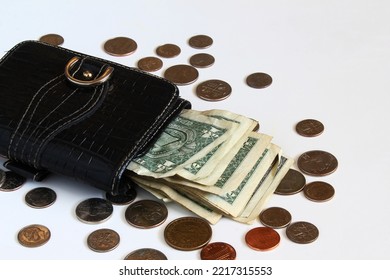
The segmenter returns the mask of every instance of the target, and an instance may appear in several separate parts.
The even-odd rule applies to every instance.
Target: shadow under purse
[[[166,80],[144,72],[112,62],[62,48],[35,41],[26,41],[17,45],[0,60],[0,155],[9,159],[5,167],[24,176],[29,176],[40,181],[46,172],[69,176],[108,192],[117,193],[122,175],[131,160],[147,151],[168,123],[184,109],[192,107],[189,102],[181,98],[177,87]]]

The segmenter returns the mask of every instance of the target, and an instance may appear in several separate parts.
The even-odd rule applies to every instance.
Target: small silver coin
[[[134,181],[127,177],[123,176],[120,182],[120,184],[118,190],[118,194],[113,194],[109,192],[106,192],[106,199],[110,201],[112,204],[117,205],[124,205],[129,204],[134,201],[137,196],[137,192],[136,189],[138,186]]]
[[[10,171],[6,171],[5,174],[5,179],[3,183],[2,183],[0,187],[0,191],[4,191],[6,192],[13,191],[18,189],[25,183],[26,179],[26,178],[14,172]]]
[[[28,206],[35,208],[45,208],[51,206],[56,200],[57,196],[54,190],[44,187],[41,187],[30,190],[25,196],[25,202],[26,202]]]
[[[86,223],[92,224],[101,223],[105,221],[110,218],[113,212],[113,207],[111,202],[105,199],[101,198],[92,198],[85,200],[78,204],[76,208],[76,215],[79,220]]]

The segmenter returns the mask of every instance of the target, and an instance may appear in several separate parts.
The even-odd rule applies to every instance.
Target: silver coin
[[[5,174],[5,179],[3,183],[1,184],[0,189],[2,191],[7,191],[5,192],[13,191],[18,189],[25,183],[26,179],[26,178],[14,172],[10,171],[6,171]]]
[[[118,194],[113,194],[109,192],[106,192],[106,199],[110,201],[112,204],[117,205],[124,205],[129,204],[134,201],[137,196],[137,192],[136,189],[138,186],[137,184],[133,182],[130,178],[124,177],[121,180],[119,187],[119,191]]]
[[[79,220],[83,222],[91,224],[100,223],[105,221],[110,218],[113,212],[113,207],[111,202],[105,199],[101,198],[92,198],[85,200],[78,204],[76,208],[76,215]]]
[[[1,187],[5,181],[6,176],[5,171],[1,170],[0,171],[0,189]]]
[[[45,208],[51,206],[56,200],[57,196],[54,190],[44,187],[40,187],[30,190],[25,196],[25,201],[30,207],[37,208]]]

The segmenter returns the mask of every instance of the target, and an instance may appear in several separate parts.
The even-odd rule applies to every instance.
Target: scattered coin
[[[317,202],[324,202],[329,200],[334,197],[335,191],[333,187],[333,186],[325,182],[320,181],[316,181],[310,183],[306,185],[303,192],[304,192],[305,197],[309,199],[310,200]]]
[[[156,51],[157,55],[164,58],[172,58],[178,56],[181,52],[181,51],[180,47],[174,44],[165,44],[160,46],[156,49]]]
[[[0,188],[2,187],[3,183],[4,183],[6,178],[6,174],[5,171],[4,171],[0,169]]]
[[[45,208],[51,206],[55,202],[57,197],[55,191],[49,188],[45,187],[39,187],[29,191],[25,196],[25,201],[30,207],[37,208]]]
[[[320,135],[324,130],[324,126],[320,121],[312,119],[306,119],[301,121],[296,124],[296,129],[297,133],[303,136],[308,137],[314,137]]]
[[[199,68],[204,68],[209,67],[213,65],[215,61],[215,59],[212,55],[204,53],[201,53],[191,56],[189,61],[192,66]]]
[[[215,243],[210,243],[203,247],[200,253],[200,256],[202,260],[235,260],[236,258],[236,252],[234,248],[234,247],[227,243],[221,242],[213,242]]]
[[[314,151],[309,151],[302,154],[298,159],[297,164],[299,169],[304,173],[313,176],[323,176],[328,175],[332,173],[336,170],[338,166],[338,162],[335,156],[328,152],[319,150],[312,150]]]
[[[232,90],[231,86],[227,83],[221,80],[218,80],[214,79],[212,80],[208,80],[198,85],[196,89],[196,93],[199,98],[209,101],[219,101],[223,100],[227,98],[231,95]]]
[[[269,75],[268,74],[259,72],[260,73],[254,73],[250,75],[246,78],[246,82],[248,85],[249,86],[253,88],[264,88],[269,86],[272,82],[272,77]]]
[[[110,251],[114,249],[118,246],[120,241],[120,237],[118,233],[116,231],[109,229],[103,228],[105,229],[99,229],[94,231],[88,236],[87,240],[87,244],[90,249],[97,252],[106,252]]]
[[[197,69],[192,66],[188,65],[180,64],[179,65],[175,65],[168,68],[164,73],[164,77],[168,80],[178,85],[187,85],[192,83],[196,81],[199,75]]]
[[[271,207],[262,211],[259,216],[260,220],[260,222],[264,225],[268,227],[275,228],[282,228],[286,227],[290,224],[292,217],[290,213],[290,212],[283,208],[279,207]]]
[[[275,191],[275,194],[284,195],[290,195],[298,193],[303,190],[304,187],[306,183],[306,179],[302,173],[294,169],[289,169],[285,176],[284,177],[279,184]]]
[[[58,46],[63,44],[64,43],[64,39],[61,35],[55,34],[47,34],[39,38],[40,43],[41,42],[44,42],[53,45]]]
[[[76,215],[80,221],[87,223],[100,223],[105,221],[111,216],[113,212],[113,208],[112,203],[105,199],[99,198],[91,198],[85,200],[78,204],[76,208]]]
[[[18,234],[18,240],[21,245],[32,248],[34,247],[38,247],[47,243],[51,236],[50,230],[46,227],[42,225],[37,224],[33,224],[25,227],[20,230]]]
[[[119,187],[118,194],[114,195],[110,192],[106,192],[106,199],[112,203],[112,204],[119,205],[125,205],[130,203],[134,201],[137,196],[137,193],[136,188],[139,186],[130,179],[124,176],[121,180]]]
[[[104,44],[104,50],[109,54],[115,56],[126,56],[131,54],[135,52],[137,48],[137,44],[133,39],[126,37],[116,37],[106,41]]]
[[[295,243],[304,244],[310,243],[314,241],[318,238],[319,234],[318,228],[314,225],[308,222],[303,221],[299,221],[291,224],[287,227],[286,232],[288,238]]]
[[[264,251],[272,250],[273,249],[279,245],[280,241],[280,236],[278,232],[271,228],[267,227],[257,227],[248,231],[245,237],[246,244],[251,248],[255,250]]]
[[[125,212],[125,217],[127,222],[131,225],[140,228],[146,229],[155,227],[161,225],[167,219],[168,213],[167,207],[162,203],[157,201],[151,200],[140,200],[129,205]]]
[[[201,49],[210,47],[213,43],[213,39],[210,37],[206,35],[196,35],[192,37],[191,37],[188,42],[190,46],[197,49]]]
[[[145,57],[139,60],[137,65],[139,69],[144,70],[142,71],[152,72],[160,70],[162,68],[163,64],[162,60],[156,57]]]
[[[174,248],[179,250],[186,251],[196,250],[201,248],[208,244],[211,239],[212,233],[211,227],[207,221],[201,218],[195,217],[182,217],[174,220],[167,225],[164,231],[164,237],[167,244]]]
[[[150,248],[141,248],[130,253],[123,259],[126,260],[167,260],[167,256],[158,250]]]
[[[0,186],[0,191],[6,191],[4,192],[14,191],[18,189],[25,183],[26,179],[26,178],[12,171],[5,171],[5,177],[4,181]]]

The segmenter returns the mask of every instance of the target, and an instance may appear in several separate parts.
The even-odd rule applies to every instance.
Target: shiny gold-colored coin
[[[320,135],[324,130],[324,126],[320,121],[313,119],[306,119],[301,121],[296,124],[296,132],[302,136],[309,137],[314,137]]]
[[[180,47],[174,44],[165,44],[160,46],[156,49],[156,51],[157,55],[164,58],[172,58],[178,56],[181,52],[181,51]]]
[[[177,85],[187,85],[192,83],[196,81],[199,75],[197,69],[192,66],[188,65],[181,64],[179,65],[175,65],[168,68],[164,73],[164,77],[168,80],[176,84]]]
[[[196,35],[192,37],[191,37],[188,42],[191,47],[198,49],[202,49],[210,47],[213,43],[213,39],[210,37],[206,35]]]
[[[158,250],[150,248],[143,248],[133,251],[127,255],[124,259],[125,260],[167,260],[167,258],[165,254]]]
[[[290,223],[292,219],[290,212],[283,208],[279,207],[271,207],[262,211],[259,216],[260,220],[261,223],[266,226],[273,228],[282,228],[287,227]]]
[[[308,151],[304,153],[298,158],[297,163],[299,169],[304,173],[313,176],[325,176],[335,172],[338,166],[338,161],[336,157],[330,153],[325,151],[317,150],[311,150],[313,151]]]
[[[110,251],[114,249],[118,246],[120,241],[120,237],[118,233],[113,230],[104,228],[105,229],[99,229],[93,232],[88,236],[87,240],[87,244],[90,249],[97,252],[106,252]]]
[[[234,247],[227,243],[221,242],[213,242],[215,243],[210,243],[203,247],[200,253],[200,256],[202,260],[235,260],[236,258],[236,252],[234,248]]]
[[[37,224],[33,224],[25,227],[20,230],[18,234],[18,240],[21,245],[32,248],[41,246],[48,242],[51,236],[50,230],[45,226]]]
[[[163,64],[162,60],[156,57],[145,57],[139,60],[137,65],[139,69],[144,71],[151,72],[157,71],[161,69],[163,65]]]
[[[204,82],[203,82],[197,86],[196,91],[197,96],[202,99],[208,101],[219,101],[223,100],[227,98],[231,95],[232,90],[231,86],[227,83],[221,80],[217,80],[216,79],[212,80],[208,80]]]
[[[269,74],[258,72],[260,73],[254,73],[248,76],[246,80],[247,85],[253,88],[257,88],[258,89],[268,87],[272,82],[272,78]]]
[[[320,181],[316,181],[310,183],[306,185],[303,191],[306,198],[313,201],[318,202],[324,202],[329,200],[332,199],[335,193],[333,186],[325,182]]]
[[[215,61],[215,59],[212,55],[204,53],[201,53],[191,56],[189,61],[192,66],[199,68],[205,68],[209,67],[213,65]]]
[[[275,194],[284,195],[290,195],[298,193],[304,189],[306,182],[305,176],[302,173],[298,171],[290,168],[279,184],[275,191]]]
[[[288,238],[292,241],[296,243],[303,244],[307,244],[313,242],[317,239],[319,235],[319,231],[317,227],[314,225],[308,222],[303,221],[299,221],[289,225],[286,230],[286,234]]]
[[[49,43],[47,44],[58,46],[63,44],[64,43],[64,39],[61,35],[55,34],[47,34],[39,38],[39,41],[42,42]]]
[[[189,251],[199,249],[203,247],[208,244],[211,239],[212,233],[211,227],[207,221],[201,218],[195,217],[183,217],[174,220],[167,225],[164,231],[164,237],[167,244],[176,249],[185,251]]]
[[[137,48],[137,44],[133,39],[126,37],[116,37],[106,41],[104,44],[104,48],[105,52],[111,55],[116,56],[126,56],[131,54],[135,52]]]

